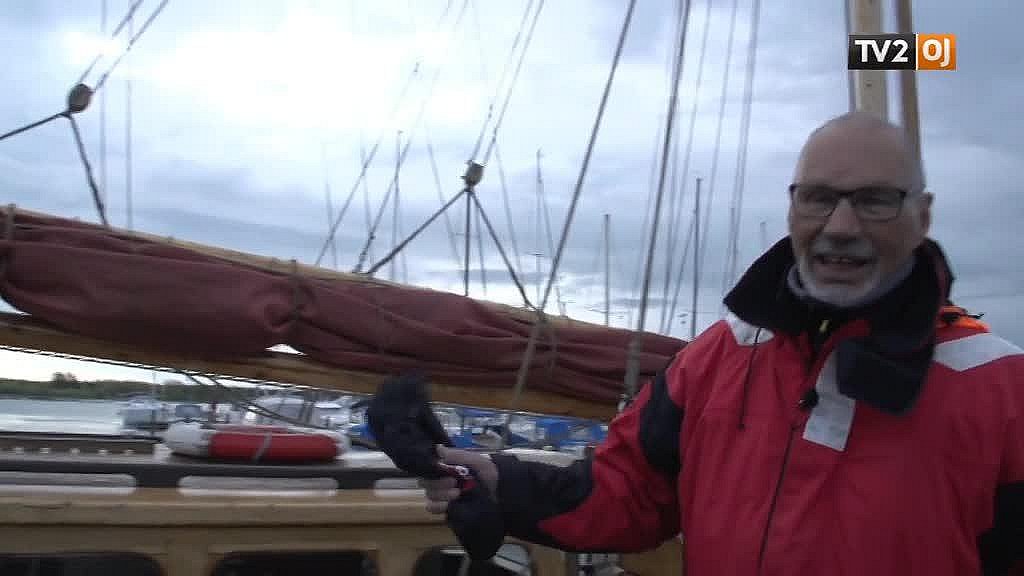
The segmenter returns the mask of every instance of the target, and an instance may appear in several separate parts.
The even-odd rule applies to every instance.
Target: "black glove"
[[[504,537],[504,526],[498,503],[489,495],[486,487],[469,469],[462,466],[440,466],[435,445],[454,446],[430,407],[425,378],[419,375],[403,375],[383,382],[367,408],[367,420],[380,449],[392,459],[397,467],[415,476],[434,479],[446,476],[455,476],[462,495],[448,505],[446,520],[472,561],[485,561],[493,557],[502,544]]]

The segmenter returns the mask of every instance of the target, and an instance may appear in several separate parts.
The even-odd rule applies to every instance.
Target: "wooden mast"
[[[874,113],[886,120],[890,120],[886,70],[857,70],[850,73],[851,91],[850,105],[852,110],[860,110]],[[898,121],[905,129],[915,157],[921,159],[920,128],[916,76],[916,70],[902,70],[897,72],[899,80],[899,102],[900,108]],[[849,34],[883,34],[883,0],[846,0]],[[913,33],[912,0],[896,0],[896,32],[903,34]]]
[[[910,70],[899,71],[900,85],[901,123],[906,131],[916,158],[920,161],[921,156],[920,128],[916,76],[916,71]],[[913,33],[912,0],[897,0],[897,12],[896,16],[897,32],[903,34]]]
[[[857,70],[852,72],[851,79],[853,86],[851,104],[851,109],[870,112],[888,120],[888,97],[886,75],[886,70]],[[882,34],[882,0],[848,0],[849,6],[848,33],[853,34]]]

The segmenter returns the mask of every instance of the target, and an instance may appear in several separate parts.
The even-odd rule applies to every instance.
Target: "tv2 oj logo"
[[[956,38],[954,34],[880,34],[876,35],[849,35],[848,56],[848,70],[942,70],[951,71],[956,70]]]

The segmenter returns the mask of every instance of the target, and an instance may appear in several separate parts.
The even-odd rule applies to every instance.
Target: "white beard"
[[[877,267],[871,276],[859,286],[841,285],[821,285],[816,282],[810,270],[809,259],[805,257],[799,259],[797,264],[800,282],[809,296],[818,301],[841,308],[852,308],[865,304],[879,296],[876,292],[881,283],[881,278]]]

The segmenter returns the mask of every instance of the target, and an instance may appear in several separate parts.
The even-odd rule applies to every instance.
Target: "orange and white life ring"
[[[178,422],[171,425],[164,434],[164,444],[174,453],[220,460],[255,462],[295,462],[328,461],[347,451],[350,446],[348,439],[344,434],[327,430],[281,426],[225,424],[214,424],[194,422]]]

